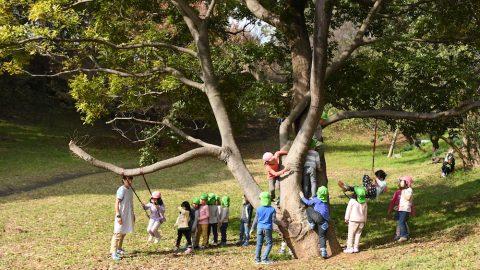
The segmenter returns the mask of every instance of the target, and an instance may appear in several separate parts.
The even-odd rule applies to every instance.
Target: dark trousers
[[[407,223],[409,216],[410,213],[405,211],[398,211],[398,224],[400,231],[400,237],[403,237],[408,238],[409,236],[408,226]]]
[[[190,248],[192,247],[191,235],[191,231],[190,228],[181,228],[177,230],[177,235],[176,246],[179,247],[181,242],[182,236],[186,236],[185,237],[187,241],[187,247]]]
[[[320,248],[326,248],[326,237],[327,229],[322,228],[324,223],[327,222],[319,213],[315,211],[313,207],[308,207],[306,211],[307,212],[307,216],[308,222],[313,223],[315,224],[317,228],[317,232],[319,236],[319,243],[318,243]]]
[[[221,237],[221,243],[226,243],[227,241],[227,234],[228,222],[226,223],[222,223],[220,227]]]
[[[454,165],[450,164],[446,162],[444,162],[442,166],[442,172],[446,175],[447,175],[451,174],[454,170]]]
[[[271,198],[271,200],[274,200],[276,197],[276,189],[278,189],[280,193],[280,184],[278,176],[277,178],[272,178],[268,179],[269,186],[269,190]],[[280,195],[279,196],[280,198]]]
[[[213,235],[213,241],[214,243],[218,243],[218,223],[211,223],[213,224],[209,224],[208,228],[207,239],[210,239],[210,234],[212,231]]]

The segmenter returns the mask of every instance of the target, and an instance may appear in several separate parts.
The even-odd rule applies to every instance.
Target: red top
[[[265,168],[267,172],[267,177],[268,179],[272,179],[277,177],[281,175],[282,173],[278,171],[279,169],[279,162],[280,162],[279,158],[281,155],[285,155],[289,152],[281,150],[276,152],[275,153],[273,157],[269,163],[265,163]]]
[[[400,189],[396,190],[389,204],[388,209],[388,213],[392,212],[393,210],[397,211],[398,210],[394,209],[396,205],[397,209],[400,201],[401,192],[402,190]],[[414,216],[416,215],[415,207],[412,202],[411,215]]]

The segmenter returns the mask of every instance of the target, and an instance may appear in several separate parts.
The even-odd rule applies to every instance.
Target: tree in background
[[[154,172],[202,156],[214,156],[225,163],[253,205],[258,206],[259,187],[246,167],[234,137],[234,124],[256,115],[259,107],[269,116],[284,118],[279,130],[280,148],[290,150],[283,163],[291,172],[282,177],[278,225],[283,237],[297,257],[317,256],[316,244],[318,236],[308,228],[304,209],[296,195],[300,190],[303,162],[309,143],[317,128],[325,105],[329,104],[341,110],[320,124],[324,127],[344,119],[357,118],[405,119],[412,121],[444,119],[458,116],[480,106],[476,90],[478,75],[469,70],[478,58],[480,5],[473,1],[423,1],[317,0],[313,2],[301,0],[188,1],[182,0],[160,1],[84,1],[50,0],[38,1],[0,1],[0,57],[3,61],[2,70],[10,73],[44,77],[66,77],[78,110],[82,112],[87,123],[103,117],[111,117],[110,123],[125,121],[151,126],[139,140],[147,141],[168,130],[183,139],[200,146],[178,156],[138,168],[126,169],[95,159],[71,141],[70,150],[93,165],[123,175],[132,176]],[[218,145],[186,134],[183,124],[187,118],[217,127],[221,141]],[[270,34],[257,38],[233,38],[245,29],[231,30],[230,17],[264,26]],[[45,74],[36,74],[25,68],[33,55],[49,56],[51,70]],[[334,32],[347,24],[355,26],[349,41],[333,38]],[[332,223],[328,235],[331,253],[340,251]],[[452,79],[448,73],[451,54],[467,60],[452,61],[460,66]],[[326,166],[323,158],[322,184],[327,185]],[[442,65],[443,72],[432,72],[437,70]],[[449,88],[452,94],[443,95]]]

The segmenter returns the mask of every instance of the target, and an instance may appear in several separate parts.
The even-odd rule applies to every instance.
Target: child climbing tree
[[[94,165],[124,176],[147,174],[200,157],[214,156],[225,163],[243,190],[247,198],[255,207],[259,206],[258,196],[261,191],[245,164],[235,139],[232,121],[241,118],[241,113],[266,104],[271,113],[285,118],[279,129],[280,148],[289,152],[282,164],[290,170],[280,180],[281,196],[277,212],[278,225],[283,237],[297,258],[318,256],[316,233],[309,229],[305,213],[297,196],[288,196],[299,193],[305,155],[310,141],[318,125],[324,106],[328,103],[341,110],[321,123],[324,128],[338,121],[353,118],[428,120],[458,116],[480,106],[474,86],[477,79],[467,68],[457,76],[463,83],[449,100],[449,109],[441,110],[427,106],[413,108],[405,105],[407,100],[394,95],[396,107],[384,107],[381,100],[389,96],[379,90],[407,93],[412,90],[397,82],[396,76],[385,76],[393,68],[408,69],[408,59],[398,59],[379,65],[386,68],[368,69],[383,59],[377,56],[390,51],[407,54],[419,47],[429,50],[430,61],[435,62],[436,56],[449,57],[452,52],[478,61],[478,32],[476,26],[468,23],[479,16],[479,4],[453,6],[447,1],[381,1],[288,0],[282,1],[232,0],[190,1],[182,0],[160,1],[79,1],[68,4],[64,0],[8,1],[0,4],[0,54],[3,59],[2,70],[15,74],[46,77],[68,78],[72,96],[87,123],[114,115],[109,124],[125,121],[152,126],[137,141],[150,140],[167,129],[183,139],[199,146],[180,155],[139,168],[126,169],[92,157],[72,141],[69,146],[73,153]],[[181,126],[180,118],[202,119],[217,127],[221,142],[217,145],[188,135]],[[231,31],[228,18],[243,19],[257,25],[269,25],[270,35],[233,43],[229,36],[247,32],[247,26]],[[31,55],[47,57],[51,64],[50,70],[43,74],[34,73],[27,65]],[[340,47],[332,32],[348,22],[354,25],[353,38]],[[333,223],[328,228],[328,240],[332,255],[339,251]],[[350,99],[359,88],[370,102],[355,103],[358,99]],[[351,68],[356,64],[374,80],[364,80]],[[444,85],[438,85],[440,78],[424,79],[430,86],[426,93]],[[415,103],[432,104],[430,100],[422,96]],[[328,185],[325,169],[320,185]],[[245,80],[248,73],[260,81]],[[326,168],[325,159],[321,153],[322,168]],[[126,136],[120,124],[115,127]],[[413,91],[422,92],[423,84]]]

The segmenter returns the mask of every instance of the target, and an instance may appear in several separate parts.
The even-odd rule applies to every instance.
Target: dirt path
[[[6,190],[0,190],[0,197],[3,197],[18,193],[31,191],[36,189],[45,187],[53,185],[78,178],[80,177],[92,175],[101,173],[104,171],[95,171],[93,172],[84,172],[70,173],[57,175],[45,181],[34,183],[30,185],[17,188],[12,188],[9,186],[5,186]]]

